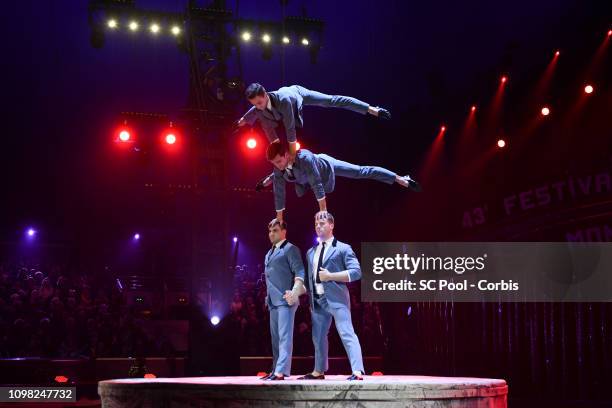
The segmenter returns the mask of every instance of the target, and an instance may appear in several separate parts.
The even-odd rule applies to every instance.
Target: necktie
[[[319,255],[317,267],[316,276],[316,283],[321,283],[319,276],[319,271],[322,267],[324,253],[325,247],[326,242],[322,242],[322,247]]]
[[[288,179],[291,181],[295,180],[295,175],[294,177],[293,172],[291,168],[286,168],[287,176],[288,174]]]

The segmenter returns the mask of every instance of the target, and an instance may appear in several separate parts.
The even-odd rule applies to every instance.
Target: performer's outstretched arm
[[[275,173],[273,180],[273,188],[275,204],[277,219],[281,222],[283,219],[283,213],[285,209],[286,191],[286,183],[284,179],[279,175]]]
[[[316,198],[318,202],[320,211],[327,211],[326,198],[324,189],[319,171],[315,161],[315,157],[312,153],[304,157],[304,164],[310,186],[313,191]]]

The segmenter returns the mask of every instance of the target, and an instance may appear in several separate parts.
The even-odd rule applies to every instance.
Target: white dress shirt
[[[315,292],[320,295],[324,293],[324,288],[323,283],[316,283],[316,275],[319,268],[318,261],[323,247],[322,243],[319,243],[315,251],[313,261],[313,287],[315,288]],[[323,254],[323,260],[324,260],[325,254],[329,249],[333,242],[334,238],[332,235],[328,240],[324,241],[325,243],[325,251]]]

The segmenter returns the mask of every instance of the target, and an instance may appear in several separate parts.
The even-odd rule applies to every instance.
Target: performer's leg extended
[[[330,95],[315,91],[296,85],[300,94],[301,94],[304,100],[304,104],[325,107],[330,107],[347,109],[364,115],[368,113],[369,104],[355,98],[339,95]]]
[[[398,177],[396,173],[381,167],[375,166],[362,166],[339,160],[327,155],[322,155],[333,165],[336,176],[358,179],[370,179],[390,184],[396,182]]]

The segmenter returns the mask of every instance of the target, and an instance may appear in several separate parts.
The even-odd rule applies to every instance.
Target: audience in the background
[[[136,306],[129,306],[113,279],[107,274],[74,273],[62,265],[43,266],[37,265],[11,265],[0,263],[0,358],[25,357],[55,358],[165,356],[173,352],[167,341],[154,338],[144,330],[141,310]],[[234,294],[229,306],[230,313],[224,317],[224,325],[239,341],[239,354],[246,356],[271,355],[271,346],[268,315],[265,309],[266,290],[261,265],[250,267],[245,265],[234,268]],[[382,353],[382,337],[377,323],[380,319],[375,304],[359,302],[359,285],[351,285],[352,318],[355,329],[362,339],[365,354],[378,355]],[[312,355],[311,320],[307,297],[302,295],[295,320],[294,355]],[[343,355],[342,343],[333,329],[330,338],[330,355]]]

